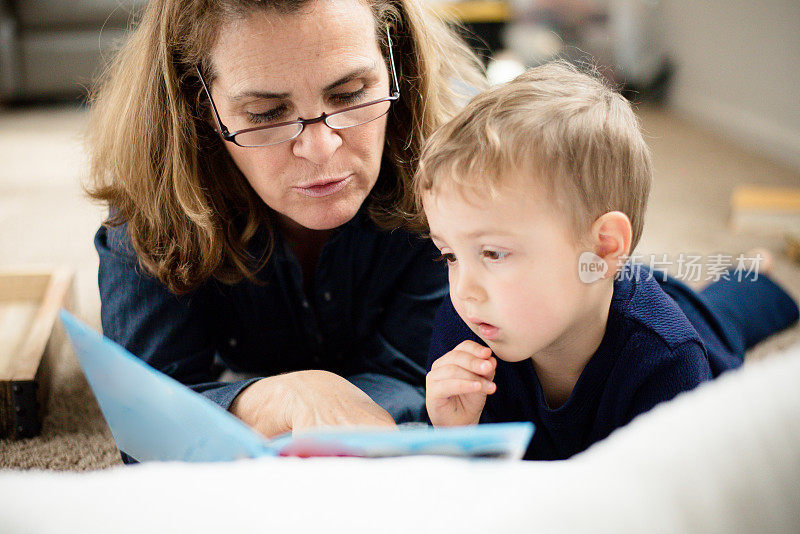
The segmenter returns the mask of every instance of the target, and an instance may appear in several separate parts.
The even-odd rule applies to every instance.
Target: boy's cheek
[[[532,353],[526,347],[518,346],[519,340],[512,339],[504,340],[500,342],[489,342],[487,343],[492,350],[493,354],[500,360],[511,363],[519,362],[531,357]]]
[[[467,324],[470,329],[474,326],[469,322],[463,306],[460,300],[456,298],[451,296],[451,298],[454,307],[458,315],[462,320],[466,324]]]

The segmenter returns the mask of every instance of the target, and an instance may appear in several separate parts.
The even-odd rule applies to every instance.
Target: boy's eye
[[[457,260],[456,259],[455,255],[452,253],[442,253],[441,255],[435,258],[434,257],[434,261],[445,261],[448,263],[453,263]]]
[[[492,261],[498,261],[503,259],[509,255],[509,251],[502,251],[487,249],[482,251],[483,257],[488,259]]]

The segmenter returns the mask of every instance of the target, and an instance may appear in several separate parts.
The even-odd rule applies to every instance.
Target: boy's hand
[[[435,361],[426,378],[426,407],[433,426],[453,426],[477,424],[485,405],[487,395],[495,392],[497,386],[492,382],[495,373],[496,361],[490,349],[468,339]]]

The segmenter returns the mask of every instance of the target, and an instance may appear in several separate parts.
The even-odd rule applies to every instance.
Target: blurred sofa
[[[51,99],[74,99],[86,94],[88,87],[101,70],[108,57],[124,41],[131,17],[147,0],[0,0],[0,103]]]

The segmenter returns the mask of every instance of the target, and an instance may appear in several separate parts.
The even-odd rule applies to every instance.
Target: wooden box
[[[731,197],[731,212],[730,225],[734,231],[747,231],[762,234],[773,234],[780,235],[789,232],[797,232],[800,227],[800,187],[777,187],[750,185],[739,185],[734,190]]]
[[[45,414],[52,375],[58,354],[66,340],[63,329],[58,322],[57,314],[61,307],[71,308],[73,293],[73,273],[68,267],[36,270],[0,270],[0,438],[18,439],[36,436],[41,431],[41,422]]]

